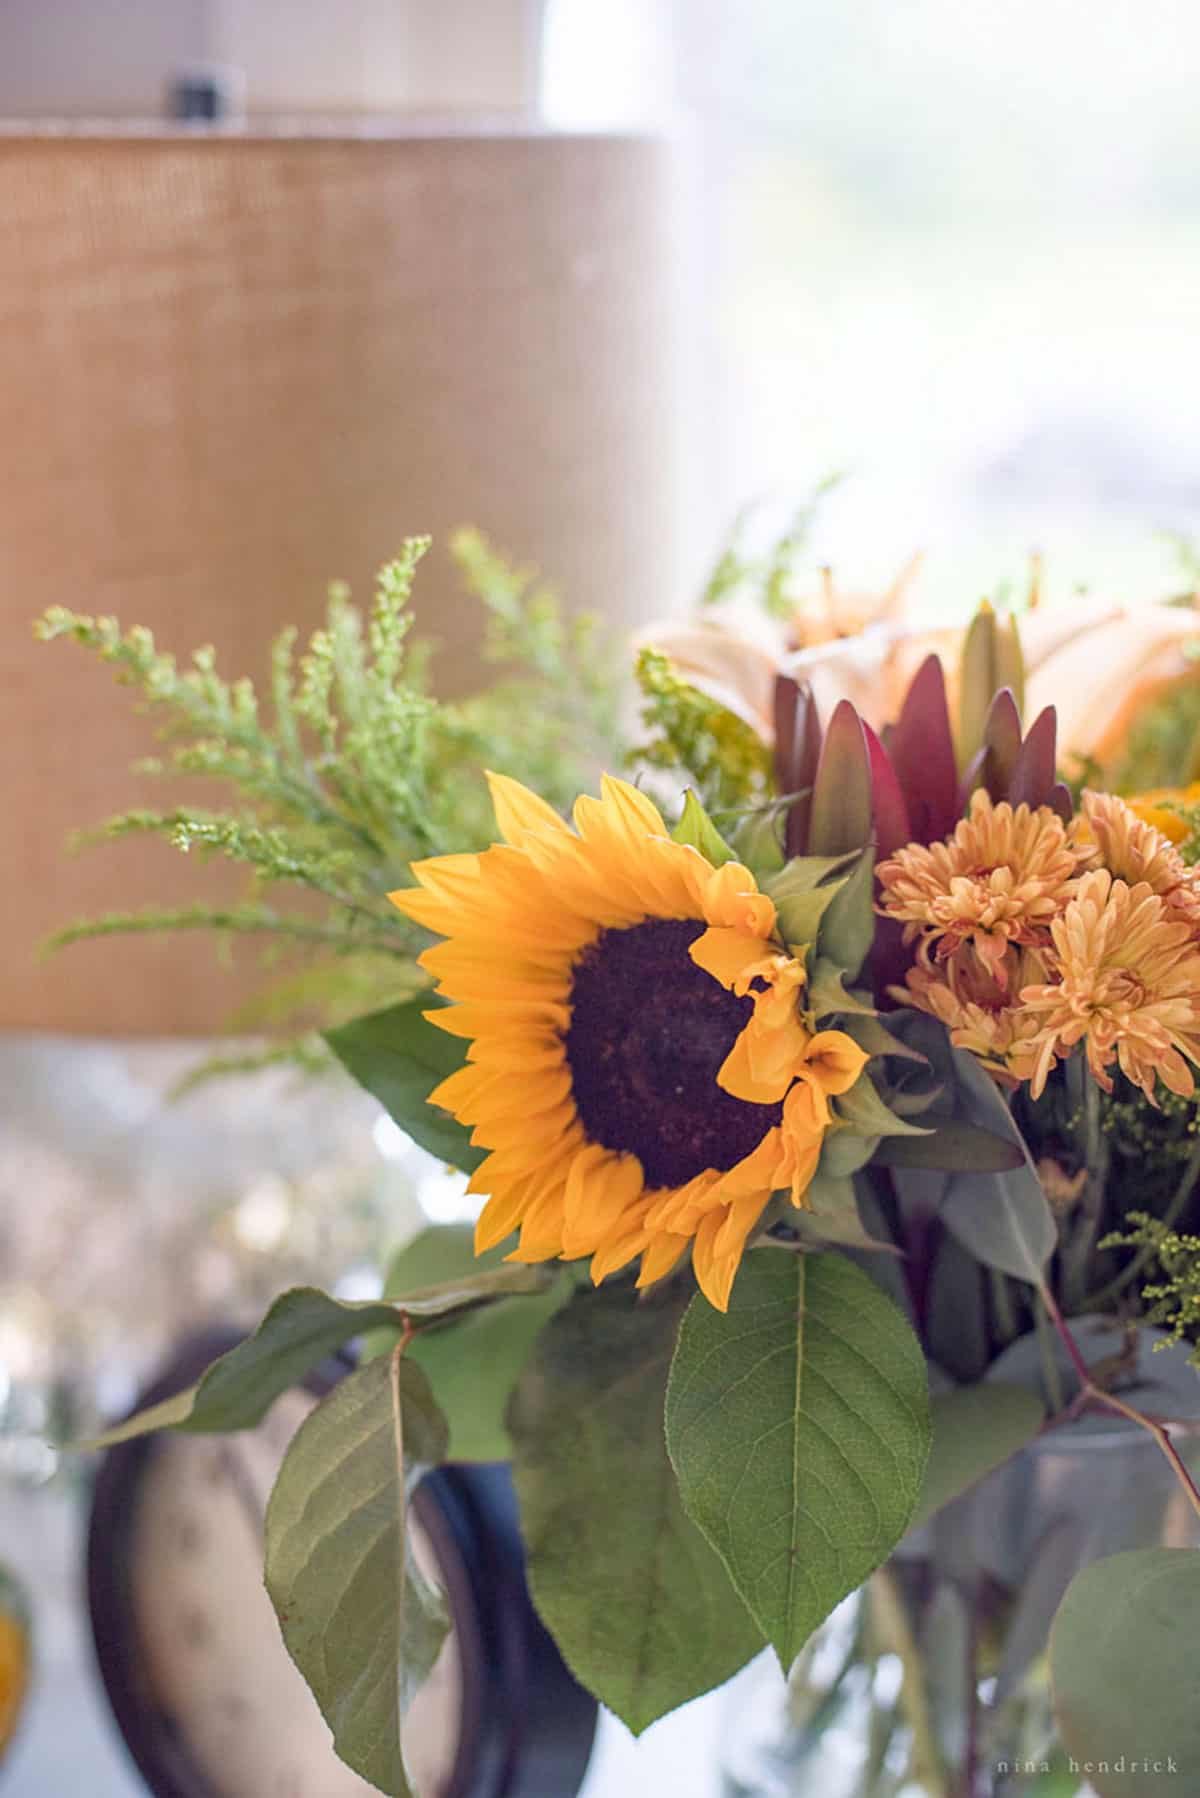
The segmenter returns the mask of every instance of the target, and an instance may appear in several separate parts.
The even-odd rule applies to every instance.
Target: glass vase
[[[722,1798],[1069,1798],[1091,1790],[1057,1735],[1049,1681],[1048,1634],[1058,1604],[1075,1573],[1093,1560],[1136,1547],[1197,1545],[1197,1521],[1166,1459],[1148,1433],[1118,1418],[1089,1417],[1043,1435],[904,1541],[893,1557],[818,1630],[784,1681],[772,1656],[762,1656],[740,1691],[725,1739]]]

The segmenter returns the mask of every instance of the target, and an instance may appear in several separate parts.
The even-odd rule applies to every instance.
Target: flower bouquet
[[[1200,814],[1167,794],[1148,806],[1063,781],[1052,708],[1024,723],[1017,633],[985,607],[964,636],[951,705],[940,659],[921,663],[893,719],[878,733],[846,699],[822,719],[810,689],[781,670],[768,727],[757,731],[647,650],[640,661],[648,724],[639,782],[605,775],[570,815],[504,768],[488,775],[495,828],[478,841],[408,829],[432,700],[417,731],[394,644],[396,589],[384,583],[368,639],[385,657],[379,679],[343,644],[345,694],[363,693],[387,763],[372,764],[362,723],[352,767],[315,704],[297,720],[286,683],[276,684],[289,763],[263,748],[255,766],[300,795],[325,780],[303,838],[338,841],[342,862],[322,863],[327,897],[349,881],[348,821],[375,845],[352,898],[373,955],[391,943],[405,977],[386,1005],[327,1028],[323,1043],[411,1137],[465,1175],[482,1206],[473,1236],[452,1226],[398,1254],[380,1300],[351,1303],[305,1288],[281,1296],[255,1332],[189,1389],[108,1434],[244,1428],[333,1347],[364,1338],[363,1358],[292,1439],[267,1516],[264,1574],[284,1638],[350,1765],[385,1794],[406,1794],[403,1714],[440,1652],[445,1613],[405,1536],[406,1506],[425,1470],[447,1459],[511,1459],[533,1600],[574,1675],[636,1733],[771,1650],[790,1680],[775,1743],[729,1790],[953,1795],[1094,1788],[1106,1798],[1200,1789],[1200,1725],[1192,1669],[1200,1622],[1199,1498],[1185,1426],[1200,1414],[1188,1342],[1200,1329],[1200,1115],[1192,1075],[1200,1056]],[[242,832],[286,879],[286,816]],[[60,616],[50,622],[122,659],[122,639]],[[389,793],[407,827],[388,838]]]

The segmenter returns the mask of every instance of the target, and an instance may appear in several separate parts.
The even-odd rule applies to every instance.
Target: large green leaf
[[[572,1282],[565,1270],[546,1269],[541,1292],[506,1298],[456,1317],[418,1334],[406,1350],[408,1358],[424,1369],[449,1427],[449,1459],[462,1461],[507,1460],[512,1452],[505,1417],[509,1398],[542,1327],[572,1292]],[[430,1279],[449,1280],[469,1274],[473,1267],[500,1264],[505,1250],[501,1244],[476,1259],[471,1228],[449,1225],[427,1229],[402,1249],[390,1265],[384,1296],[402,1295],[405,1290]]]
[[[991,1384],[957,1388],[934,1396],[931,1402],[932,1442],[921,1496],[912,1522],[915,1528],[986,1474],[1001,1465],[1036,1435],[1046,1414],[1037,1394],[1022,1386]]]
[[[514,1397],[509,1418],[530,1588],[536,1605],[575,1675],[637,1734],[661,1715],[727,1679],[761,1648],[764,1638],[741,1604],[719,1559],[684,1511],[663,1439],[663,1410],[667,1376],[684,1300],[675,1290],[638,1302],[627,1286],[580,1293],[546,1326]]]
[[[464,1064],[466,1041],[438,1029],[423,1015],[438,1004],[432,995],[424,995],[363,1017],[325,1033],[325,1040],[351,1075],[383,1105],[395,1122],[426,1150],[465,1172],[472,1172],[484,1158],[484,1151],[471,1145],[468,1130],[445,1111],[428,1103],[431,1091]]]
[[[1149,1548],[1119,1554],[1087,1566],[1073,1580],[1058,1611],[1051,1634],[1051,1664],[1056,1714],[1064,1741],[1089,1783],[1103,1798],[1150,1798],[1151,1793],[1180,1794],[1200,1789],[1200,1705],[1197,1701],[1197,1646],[1200,1639],[1200,1553],[1187,1549]]]
[[[401,1749],[401,1725],[410,1703],[434,1664],[447,1630],[442,1598],[415,1561],[405,1523],[408,1499],[423,1473],[445,1457],[446,1429],[423,1374],[396,1351],[344,1379],[301,1425],[286,1454],[266,1514],[265,1579],[289,1653],[312,1690],[343,1761],[390,1798],[411,1798]]]
[[[412,1319],[432,1318],[515,1294],[537,1294],[546,1291],[554,1276],[543,1269],[513,1265],[490,1269],[405,1295],[403,1305],[381,1301],[342,1302],[314,1288],[294,1288],[275,1301],[254,1334],[212,1363],[198,1382],[172,1397],[142,1411],[82,1447],[94,1450],[165,1428],[204,1432],[227,1432],[255,1427],[277,1397],[298,1383],[325,1358],[364,1332],[386,1330],[394,1337],[403,1332],[405,1313]]]
[[[681,1330],[667,1398],[667,1439],[686,1507],[725,1561],[736,1586],[787,1668],[818,1624],[883,1561],[907,1529],[919,1498],[930,1436],[925,1363],[919,1343],[903,1316],[861,1269],[836,1253],[805,1255],[762,1249],[746,1255],[724,1316],[702,1299],[693,1300]]]

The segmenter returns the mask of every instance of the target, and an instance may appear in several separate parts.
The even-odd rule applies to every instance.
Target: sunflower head
[[[489,776],[503,842],[480,854],[438,858],[413,866],[420,887],[391,895],[399,909],[447,939],[421,957],[450,1005],[428,1013],[432,1024],[469,1040],[466,1063],[430,1096],[472,1128],[472,1142],[490,1151],[472,1178],[472,1190],[489,1195],[476,1232],[480,1251],[519,1230],[515,1260],[589,1257],[595,1281],[640,1257],[639,1285],[662,1278],[690,1246],[697,1280],[712,1303],[723,1310],[745,1245],[772,1193],[785,1189],[799,1205],[817,1165],[833,1096],[854,1085],[868,1057],[843,1031],[819,1031],[805,1009],[805,962],[778,937],[775,906],[748,870],[732,860],[717,868],[693,847],[672,840],[656,807],[626,782],[605,778],[600,799],[580,798],[572,830],[536,796],[505,777]]]

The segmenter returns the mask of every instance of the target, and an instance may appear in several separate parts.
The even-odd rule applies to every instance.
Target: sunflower
[[[471,1190],[489,1196],[475,1232],[477,1253],[520,1230],[512,1260],[589,1257],[595,1282],[640,1257],[639,1285],[658,1280],[691,1248],[696,1279],[711,1302],[723,1311],[746,1243],[772,1193],[785,1189],[801,1205],[832,1117],[828,1099],[853,1087],[868,1057],[843,1031],[819,1031],[804,1010],[805,954],[780,941],[774,904],[747,869],[732,860],[717,868],[693,847],[672,841],[654,804],[627,783],[605,777],[601,799],[579,798],[572,831],[540,798],[504,776],[489,777],[502,842],[478,855],[448,855],[413,865],[420,886],[390,895],[407,915],[447,938],[420,958],[450,1004],[425,1014],[441,1029],[470,1040],[466,1063],[430,1096],[472,1129],[472,1143],[490,1151],[471,1179]]]

